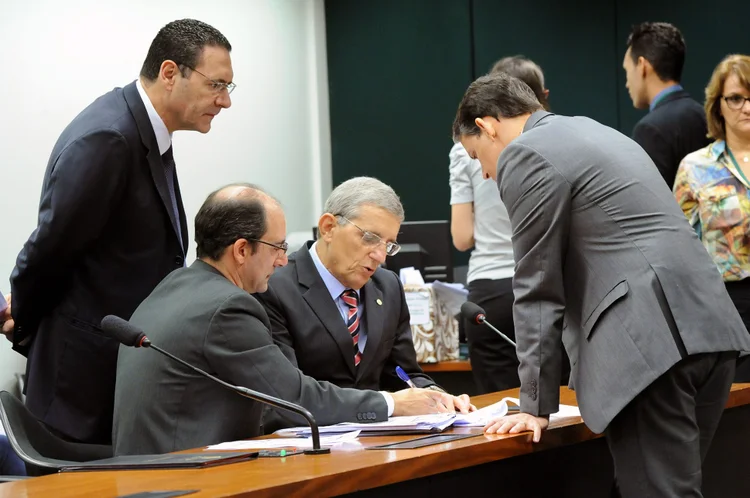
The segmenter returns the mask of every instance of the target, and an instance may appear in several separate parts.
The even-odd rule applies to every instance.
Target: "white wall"
[[[191,233],[190,260],[194,259],[192,220],[206,195],[218,186],[235,181],[250,181],[266,188],[284,203],[289,231],[310,231],[331,188],[330,136],[323,0],[226,0],[211,2],[204,0],[28,0],[24,2],[0,2],[0,66],[2,74],[0,137],[0,291],[9,292],[8,281],[16,256],[36,224],[37,205],[48,156],[61,131],[72,118],[99,95],[135,80],[153,37],[161,27],[172,20],[189,17],[205,21],[220,30],[233,45],[232,60],[237,87],[232,94],[232,107],[218,115],[210,133],[179,132],[174,135],[175,157]],[[12,374],[24,368],[23,360],[3,338],[0,343],[0,390],[12,387]]]

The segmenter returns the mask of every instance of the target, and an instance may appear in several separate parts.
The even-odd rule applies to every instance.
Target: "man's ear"
[[[175,83],[177,75],[181,74],[178,65],[174,61],[170,60],[164,60],[160,67],[160,71],[158,77],[162,82],[167,89],[171,90]]]
[[[244,264],[251,255],[252,251],[252,247],[246,239],[243,238],[236,240],[232,247],[232,253],[236,263],[240,264]]]
[[[475,123],[482,133],[486,133],[490,138],[495,138],[496,132],[492,125],[492,121],[488,117],[483,118],[475,118]]]
[[[636,69],[642,78],[646,78],[646,77],[649,72],[653,72],[653,67],[649,61],[642,56],[640,56],[637,61]]]
[[[318,238],[326,242],[330,242],[333,235],[334,228],[338,225],[338,221],[334,215],[330,213],[325,213],[319,218],[318,225]]]

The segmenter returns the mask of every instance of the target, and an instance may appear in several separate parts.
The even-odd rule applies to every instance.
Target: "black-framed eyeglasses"
[[[259,239],[247,239],[245,240],[257,242],[267,245],[276,249],[280,251],[285,254],[287,252],[288,248],[288,244],[287,242],[283,242],[280,244],[276,244]]]
[[[374,247],[380,244],[384,244],[386,249],[386,255],[390,256],[394,256],[400,251],[401,247],[397,242],[391,242],[385,241],[378,235],[372,232],[363,229],[342,215],[334,215],[344,220],[354,226],[362,232],[362,240],[366,246]]]
[[[227,83],[212,79],[196,69],[190,66],[183,64],[178,64],[181,66],[189,69],[197,73],[209,81],[211,85],[212,90],[216,93],[220,93],[225,89],[230,95],[236,87],[236,84],[232,82]]]
[[[731,95],[722,97],[725,101],[729,109],[734,110],[740,110],[744,105],[746,101],[750,101],[750,97],[744,97],[741,95],[734,94],[736,95]]]

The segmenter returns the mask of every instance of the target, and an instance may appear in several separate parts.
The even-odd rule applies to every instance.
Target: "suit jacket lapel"
[[[174,184],[175,192],[180,219],[179,222],[181,227],[183,255],[186,255],[189,242],[189,238],[186,217],[182,200],[181,193],[175,167],[174,174]]]
[[[148,150],[147,158],[153,180],[167,214],[171,222],[175,236],[179,240],[177,225],[178,221],[174,215],[166,177],[165,168],[163,164],[154,132],[145,107],[134,82],[123,88],[123,94],[136,123],[143,144]],[[180,242],[184,252],[186,248],[187,232],[184,223],[182,232],[184,237]],[[181,219],[184,215],[180,197],[178,197]]]
[[[297,264],[298,280],[301,287],[303,297],[337,344],[342,355],[353,376],[356,371],[354,363],[354,353],[352,339],[337,307],[316,268],[309,253],[309,242],[308,246],[301,248],[297,254]]]
[[[364,286],[361,293],[361,298],[364,303],[364,318],[366,327],[367,339],[364,352],[357,372],[357,381],[363,378],[373,363],[380,345],[384,320],[383,297],[383,293],[375,284],[371,279]]]

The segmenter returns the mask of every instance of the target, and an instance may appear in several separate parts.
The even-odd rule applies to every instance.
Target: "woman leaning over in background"
[[[728,292],[743,319],[746,327],[750,330],[750,248],[750,134],[750,57],[743,55],[729,55],[715,69],[706,90],[705,108],[710,138],[716,139],[712,144],[685,157],[679,166],[674,187],[675,196],[687,218],[698,234],[722,275]],[[743,357],[738,363],[734,382],[750,382],[750,361]]]

